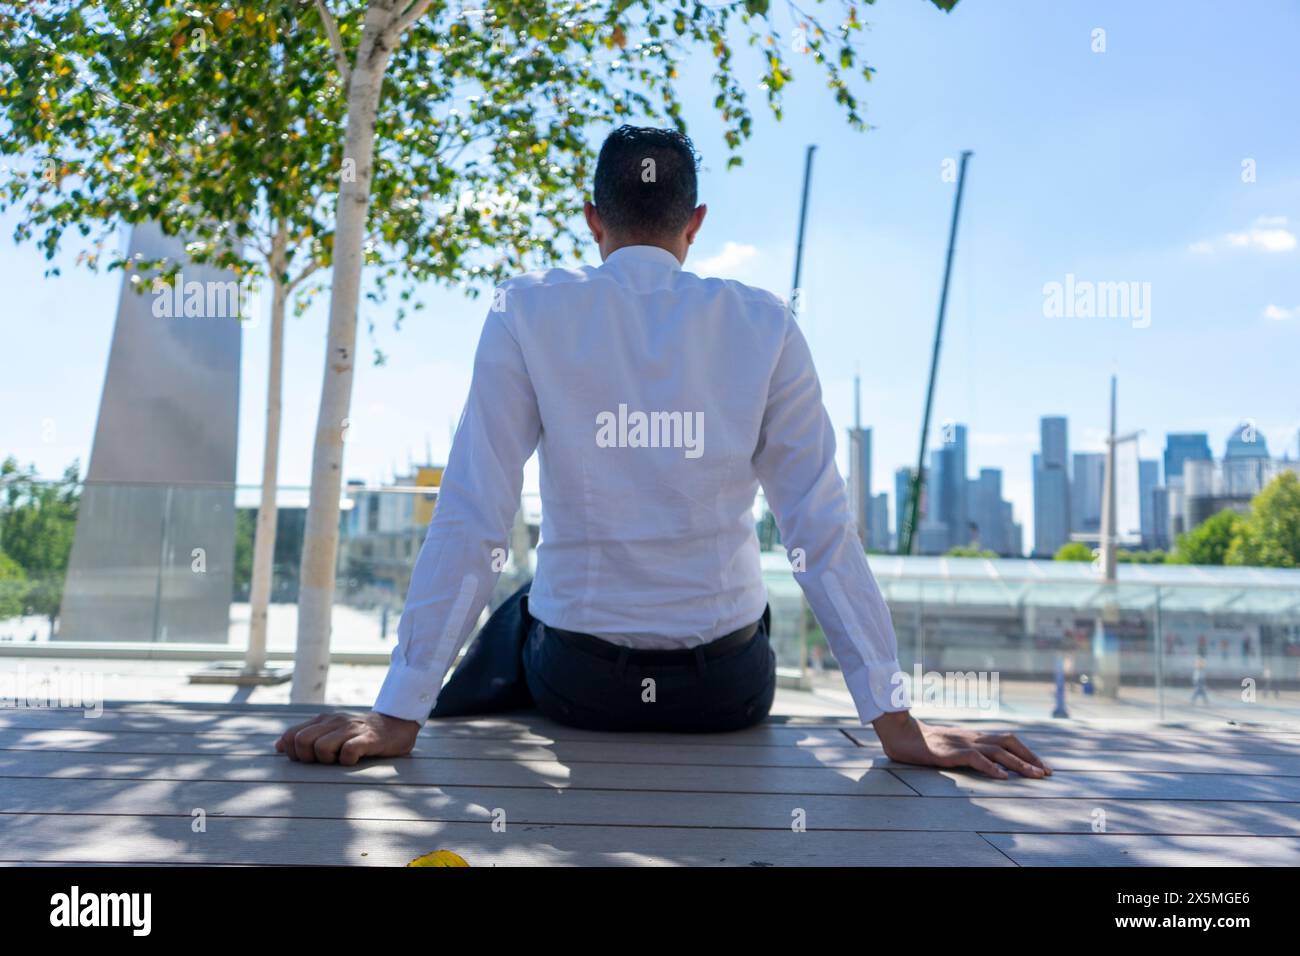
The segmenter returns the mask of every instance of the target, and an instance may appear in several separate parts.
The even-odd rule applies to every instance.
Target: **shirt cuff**
[[[440,678],[431,672],[415,669],[394,658],[371,710],[396,718],[418,722],[422,726],[427,720],[436,701],[441,682]]]
[[[867,725],[886,712],[898,712],[910,709],[910,695],[905,673],[895,660],[870,662],[853,671],[844,673],[844,678],[863,725]]]

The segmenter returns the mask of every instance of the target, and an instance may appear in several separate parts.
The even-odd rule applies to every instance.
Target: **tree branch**
[[[395,13],[385,32],[391,44],[395,43],[408,28],[426,12],[432,0],[411,0],[401,13]]]
[[[322,268],[322,263],[318,260],[314,260],[308,265],[297,276],[288,282],[285,287],[286,294],[290,293],[314,273]]]
[[[337,23],[326,5],[325,0],[315,0],[315,4],[331,47],[335,64],[346,90],[350,84],[350,65],[343,44],[341,36]]]

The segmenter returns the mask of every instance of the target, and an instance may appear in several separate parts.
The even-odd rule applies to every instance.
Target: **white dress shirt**
[[[775,295],[734,281],[700,277],[683,270],[673,253],[653,245],[618,248],[600,267],[557,269],[515,277],[497,289],[477,349],[470,391],[445,469],[436,510],[414,569],[390,669],[373,709],[392,716],[424,722],[447,672],[486,604],[502,566],[521,491],[525,461],[539,448],[542,527],[528,610],[545,624],[641,649],[698,646],[760,619],[767,600],[752,509],[761,482],[798,580],[837,659],[862,722],[905,707],[892,622],[851,522],[847,492],[835,464],[835,438],[806,341],[785,303]]]

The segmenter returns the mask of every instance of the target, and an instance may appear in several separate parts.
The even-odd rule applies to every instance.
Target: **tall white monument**
[[[130,240],[130,255],[184,263],[175,287],[157,286],[146,276],[143,295],[133,289],[129,273],[123,280],[91,456],[80,506],[56,639],[84,641],[227,642],[234,567],[234,492],[241,343],[240,288],[233,273],[188,262],[181,238],[165,236],[154,223],[135,227]]]

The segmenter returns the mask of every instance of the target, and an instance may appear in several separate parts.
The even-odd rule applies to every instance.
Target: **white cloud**
[[[1199,254],[1211,253],[1215,248],[1226,248],[1249,249],[1271,253],[1288,252],[1294,250],[1298,244],[1297,235],[1287,228],[1287,216],[1261,216],[1246,230],[1227,233],[1216,241],[1204,240],[1193,243],[1189,246],[1189,251]]]
[[[1254,229],[1250,235],[1252,244],[1256,245],[1269,252],[1289,251],[1297,247],[1297,238],[1295,234],[1282,228],[1274,229]]]
[[[1300,317],[1300,305],[1293,308],[1286,308],[1270,303],[1263,309],[1263,317],[1267,319],[1280,321]]]
[[[729,278],[736,278],[737,274],[742,272],[758,257],[759,251],[757,247],[732,241],[726,241],[720,253],[702,260],[697,265],[695,270],[699,275]]]

